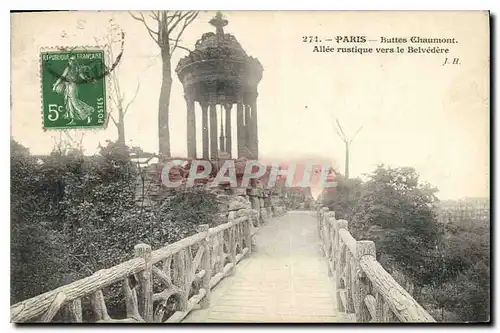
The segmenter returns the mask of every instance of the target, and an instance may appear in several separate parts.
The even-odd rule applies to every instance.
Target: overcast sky
[[[224,31],[235,35],[248,54],[260,60],[264,68],[263,78],[259,86],[258,111],[260,156],[265,159],[304,159],[327,160],[343,171],[344,149],[334,130],[333,121],[338,117],[349,137],[360,125],[364,126],[351,147],[351,176],[359,176],[373,170],[377,164],[414,167],[424,180],[438,187],[441,199],[487,196],[489,192],[489,31],[487,13],[440,13],[418,12],[413,13],[325,12],[224,12],[229,24]],[[139,81],[141,89],[126,118],[126,143],[151,152],[157,152],[157,114],[161,77],[161,63],[159,49],[140,22],[133,20],[127,12],[77,12],[73,13],[25,13],[12,15],[12,96],[11,135],[34,154],[48,154],[59,137],[58,131],[42,131],[39,52],[42,47],[65,45],[95,45],[94,37],[103,38],[111,18],[126,32],[124,56],[117,70],[122,87],[128,97],[132,96]],[[368,39],[411,36],[455,38],[460,42],[451,46],[450,58],[460,58],[460,65],[442,66],[445,55],[375,55],[312,53],[312,44],[302,42],[303,35],[316,35],[322,38],[333,38],[338,35],[366,35]],[[186,156],[186,110],[182,88],[177,76],[173,73],[170,125],[172,155]],[[204,32],[216,31],[208,22],[214,12],[202,12],[182,38],[183,45],[191,49]],[[83,142],[87,155],[95,152],[99,142],[117,139],[116,129],[111,122],[106,130],[85,131]],[[172,61],[174,68],[185,51],[177,50]],[[393,46],[373,42],[358,46],[368,47]],[[77,140],[84,131],[71,131],[72,136]],[[201,141],[197,150],[201,154]],[[198,117],[197,129],[201,131]]]

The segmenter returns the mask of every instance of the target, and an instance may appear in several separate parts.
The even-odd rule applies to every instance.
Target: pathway
[[[321,254],[319,239],[317,232],[317,223],[314,212],[302,211],[294,211],[280,217],[270,219],[255,236],[255,244],[251,256],[241,261],[236,268],[236,274],[223,280],[212,290],[210,308],[192,311],[183,322],[338,322],[347,321],[343,314],[337,313],[334,282],[328,275],[326,261]]]

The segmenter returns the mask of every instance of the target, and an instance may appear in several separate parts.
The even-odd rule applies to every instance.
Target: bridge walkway
[[[255,236],[255,245],[250,256],[240,262],[236,268],[236,274],[225,279],[212,290],[209,308],[193,310],[183,322],[342,322],[349,321],[343,314],[337,312],[334,280],[328,276],[326,260],[321,254],[319,238],[317,234],[317,223],[314,212],[302,211],[292,211],[283,216],[270,219]]]

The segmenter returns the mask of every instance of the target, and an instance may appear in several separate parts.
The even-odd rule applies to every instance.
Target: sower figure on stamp
[[[64,118],[72,120],[67,124],[70,125],[75,124],[75,120],[83,120],[87,119],[87,123],[91,123],[91,115],[94,111],[93,107],[87,104],[78,98],[78,85],[82,80],[89,81],[89,79],[83,71],[84,68],[77,63],[74,56],[71,56],[68,61],[68,67],[66,67],[63,73],[53,85],[53,91],[59,94],[64,94],[65,111]]]

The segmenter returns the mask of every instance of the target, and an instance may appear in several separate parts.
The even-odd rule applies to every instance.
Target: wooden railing
[[[199,226],[199,233],[154,251],[146,244],[135,245],[135,258],[108,269],[98,271],[91,276],[15,304],[11,306],[11,321],[16,323],[25,322],[51,322],[61,309],[66,309],[71,322],[83,322],[82,313],[82,299],[89,298],[94,321],[105,323],[164,322],[179,322],[188,315],[190,311],[196,308],[206,308],[210,301],[210,290],[226,276],[234,274],[236,265],[243,257],[251,252],[251,238],[255,231],[250,216],[244,216],[237,218],[230,218],[228,223],[209,229],[208,225]],[[126,309],[126,319],[112,319],[108,313],[105,299],[102,289],[120,282]],[[172,306],[172,297],[175,302],[175,310],[169,310]],[[156,290],[161,285],[160,292],[154,292],[154,285]]]
[[[380,264],[376,259],[376,251],[374,241],[357,241],[348,230],[348,222],[344,220],[335,220],[335,212],[329,212],[327,207],[319,207],[318,212],[318,232],[322,242],[322,247],[328,262],[329,275],[334,277],[336,285],[336,294],[338,311],[346,314],[357,322],[435,322],[431,315],[421,306],[417,303],[413,297],[397,283],[394,279]]]

